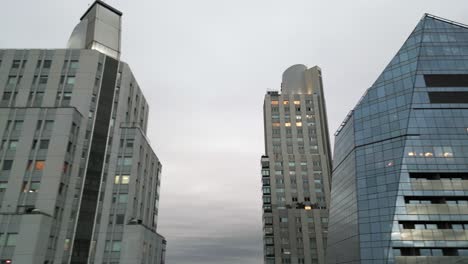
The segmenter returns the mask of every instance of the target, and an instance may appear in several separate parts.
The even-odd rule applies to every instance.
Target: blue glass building
[[[365,264],[394,263],[468,263],[468,26],[426,14],[377,80],[367,91],[355,108],[347,117],[335,135],[335,144],[327,254],[327,263],[361,263]]]

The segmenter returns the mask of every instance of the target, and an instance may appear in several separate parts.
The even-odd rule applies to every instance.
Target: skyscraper
[[[273,91],[267,92],[264,102],[265,154],[261,159],[262,173],[264,245],[265,264],[274,264],[287,263],[300,264],[325,263],[325,248],[327,237],[328,213],[327,206],[329,202],[330,192],[331,159],[325,102],[320,68],[316,67],[309,69],[303,65],[293,65],[284,72],[282,81],[281,92]]]
[[[149,107],[128,65],[120,60],[121,12],[100,1],[96,1],[88,9],[71,35],[67,49],[41,50],[0,50],[0,216],[0,260],[23,264],[34,263],[146,263],[164,263],[165,239],[156,232],[161,174],[161,164],[152,149],[146,137]]]
[[[468,263],[468,26],[430,15],[425,15],[389,64],[350,113],[336,133],[327,259],[329,263],[366,263]]]

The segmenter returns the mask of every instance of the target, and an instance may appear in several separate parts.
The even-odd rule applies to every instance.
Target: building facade
[[[316,67],[309,69],[303,65],[295,65],[284,71],[281,92],[267,92],[264,103],[265,155],[261,157],[262,174],[264,249],[264,259],[266,264],[279,264],[283,263],[302,264],[325,263],[325,247],[327,239],[328,212],[327,207],[329,203],[330,191],[331,159],[325,102],[320,68]]]
[[[367,91],[336,133],[327,258],[328,263],[360,263],[364,264],[395,263],[468,263],[468,26],[426,14],[377,80]]]
[[[162,166],[146,138],[149,107],[135,78],[127,64],[120,60],[120,29],[122,13],[100,1],[96,1],[88,9],[73,32],[67,49],[41,50],[0,50],[0,224],[0,262],[45,264],[60,263],[140,263],[145,264],[164,263],[166,240],[156,232]]]

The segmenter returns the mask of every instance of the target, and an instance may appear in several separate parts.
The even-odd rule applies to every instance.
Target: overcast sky
[[[264,149],[262,111],[263,97],[267,89],[280,89],[282,71],[293,64],[318,65],[322,68],[331,135],[397,51],[425,12],[468,24],[468,1],[464,0],[373,0],[369,1],[261,0],[108,0],[107,2],[123,12],[122,59],[129,63],[150,105],[149,138],[163,165],[162,195],[160,200],[159,231],[168,239],[167,264],[253,264],[262,263],[260,170],[259,161]],[[0,19],[0,48],[64,48],[70,33],[92,0],[4,0],[2,4]]]

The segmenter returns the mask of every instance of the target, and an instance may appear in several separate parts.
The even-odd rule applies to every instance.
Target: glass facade
[[[351,112],[336,133],[327,258],[328,263],[467,263],[468,232],[463,228],[468,219],[468,100],[465,94],[468,90],[468,26],[429,15],[425,15],[393,59]]]

